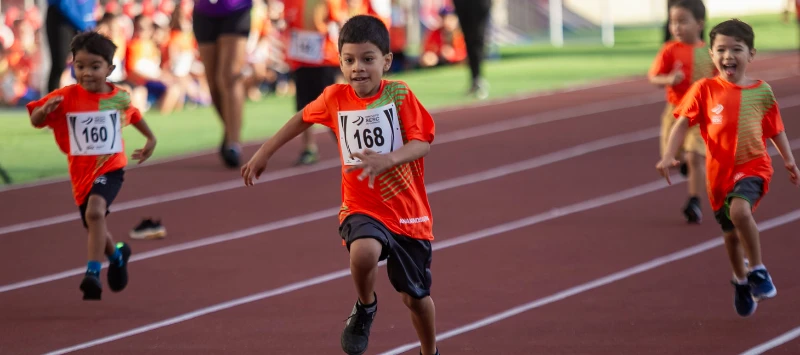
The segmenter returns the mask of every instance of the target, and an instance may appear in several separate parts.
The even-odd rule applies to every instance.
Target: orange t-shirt
[[[715,76],[717,72],[705,43],[701,41],[694,45],[687,44],[679,41],[674,40],[666,43],[659,52],[652,64],[648,74],[651,76],[664,75],[671,73],[677,62],[681,62],[684,78],[681,82],[674,86],[666,86],[666,96],[667,102],[674,105],[678,105],[682,98],[693,83],[701,79]]]
[[[332,40],[332,36],[327,29],[327,25],[336,18],[335,10],[329,0],[284,0],[284,18],[286,22],[286,29],[283,36],[286,49],[286,61],[290,66],[291,70],[295,70],[300,67],[339,66],[338,44]],[[315,22],[314,13],[316,6],[325,6],[327,10],[326,27],[324,33]]]
[[[674,112],[675,117],[687,116],[690,126],[699,125],[702,136],[706,143],[707,187],[713,210],[718,210],[723,207],[726,195],[731,192],[736,182],[745,177],[754,176],[764,179],[764,194],[766,194],[773,172],[771,160],[767,150],[766,141],[783,131],[784,127],[777,102],[770,86],[765,82],[760,80],[752,85],[744,87],[733,84],[720,77],[702,79],[692,86],[681,103]]]
[[[79,85],[71,85],[55,90],[44,97],[26,105],[30,115],[35,108],[43,106],[50,98],[63,95],[63,100],[55,110],[46,116],[45,122],[36,128],[50,127],[60,150],[68,157],[68,167],[76,205],[81,205],[87,197],[94,180],[105,173],[123,168],[127,165],[127,158],[124,151],[124,142],[122,138],[122,126],[139,122],[142,118],[140,111],[131,105],[129,93],[114,86],[112,91],[104,94],[88,92]],[[96,155],[74,155],[73,149],[88,149],[93,144],[97,143],[99,139],[110,143],[117,141],[119,153]],[[99,118],[109,118],[103,129],[98,125],[90,126],[85,124],[90,122],[78,122],[76,127],[76,117],[81,121],[92,117],[99,124]],[[112,112],[104,116],[101,112]],[[86,127],[85,132],[80,127]]]
[[[433,240],[431,211],[424,182],[424,158],[397,166],[376,177],[374,188],[368,188],[368,179],[359,182],[358,176],[362,171],[346,172],[350,153],[368,148],[381,153],[393,151],[412,140],[433,142],[435,126],[431,115],[422,105],[404,82],[383,80],[378,94],[368,98],[359,98],[351,86],[344,84],[335,84],[326,88],[322,94],[302,110],[304,122],[321,124],[332,129],[340,139],[340,158],[342,162],[342,204],[339,215],[340,224],[349,214],[360,213],[368,215],[379,220],[392,232],[422,240]]]

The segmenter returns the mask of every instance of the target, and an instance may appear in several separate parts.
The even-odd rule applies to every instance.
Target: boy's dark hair
[[[379,19],[370,15],[358,15],[349,19],[343,26],[339,34],[338,45],[339,53],[342,50],[343,44],[348,43],[352,44],[371,43],[377,46],[383,55],[390,53],[390,42],[388,30],[383,22]]]
[[[78,51],[83,50],[95,55],[101,56],[109,65],[113,65],[113,58],[117,48],[113,41],[107,37],[94,31],[79,33],[73,39],[71,45],[71,51],[74,59]]]
[[[755,35],[751,26],[743,21],[735,18],[720,23],[713,28],[710,33],[710,46],[713,47],[715,38],[718,35],[722,35],[732,37],[739,41],[741,41],[745,43],[749,49],[754,49],[754,39]]]
[[[669,4],[669,8],[678,7],[688,10],[692,15],[696,21],[706,21],[706,8],[702,0],[670,0]]]

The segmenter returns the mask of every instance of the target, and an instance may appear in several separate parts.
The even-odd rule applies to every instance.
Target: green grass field
[[[617,28],[614,48],[606,48],[597,41],[568,41],[564,48],[554,48],[545,43],[501,48],[501,59],[485,62],[485,74],[491,86],[490,99],[517,94],[568,87],[598,80],[625,76],[644,75],[660,45],[662,35],[661,28]],[[66,175],[66,159],[58,150],[50,132],[31,128],[25,110],[7,110],[0,113],[3,129],[0,133],[0,166],[7,171],[15,183]],[[153,112],[145,114],[147,121],[159,138],[158,146],[152,160],[217,147],[221,139],[221,124],[211,108],[198,108],[164,116]],[[404,73],[389,78],[407,81],[423,104],[430,109],[472,102],[464,94],[467,88],[468,71],[465,66],[459,66]],[[293,97],[280,98],[270,96],[260,102],[249,102],[246,106],[242,138],[248,141],[262,140],[277,130],[293,113]],[[756,32],[756,46],[761,53],[797,48],[797,24],[784,24],[775,16],[742,17],[752,24]],[[134,128],[128,128],[124,134],[128,154],[143,144],[144,140]]]

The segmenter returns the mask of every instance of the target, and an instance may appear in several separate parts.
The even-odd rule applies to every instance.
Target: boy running
[[[88,263],[86,272],[80,285],[84,300],[100,300],[102,289],[99,275],[104,254],[109,259],[108,284],[113,292],[123,291],[128,282],[127,263],[131,253],[130,247],[124,242],[115,243],[107,228],[106,219],[109,207],[120,190],[124,179],[124,168],[127,163],[121,129],[124,124],[133,124],[147,139],[145,146],[135,151],[132,157],[141,163],[150,157],[156,145],[156,139],[143,119],[140,112],[130,104],[130,94],[105,81],[114,69],[113,60],[116,47],[110,39],[96,32],[86,32],[75,36],[71,44],[77,83],[54,91],[37,101],[29,103],[27,107],[32,125],[37,128],[52,128],[58,148],[67,156],[74,199],[79,208],[84,227],[88,229]]]
[[[383,80],[383,74],[390,69],[392,58],[387,27],[377,18],[367,15],[358,15],[343,24],[339,37],[340,67],[348,84],[331,84],[320,96],[291,118],[283,128],[267,141],[241,170],[245,185],[250,186],[264,171],[271,156],[284,144],[317,123],[333,129],[339,141],[342,165],[342,204],[339,215],[339,233],[350,254],[350,267],[358,298],[341,336],[341,348],[348,354],[363,354],[367,348],[371,325],[377,310],[377,296],[374,290],[378,262],[386,259],[389,279],[410,311],[412,320],[421,344],[421,355],[438,354],[435,339],[435,306],[430,296],[432,248],[432,218],[424,181],[424,156],[428,153],[435,131],[433,119],[404,82]]]
[[[703,29],[706,10],[701,0],[679,0],[670,2],[669,11],[669,27],[674,39],[665,43],[652,64],[649,74],[649,79],[652,84],[665,87],[667,103],[662,115],[661,130],[660,153],[664,153],[669,133],[675,122],[672,112],[692,84],[700,79],[715,75],[714,67],[704,42],[700,35]],[[681,172],[688,177],[688,200],[682,211],[689,223],[700,223],[702,219],[702,210],[700,206],[699,194],[702,188],[704,179],[703,163],[705,152],[703,140],[697,127],[691,127],[676,158],[682,161]]]
[[[656,168],[669,181],[669,168],[678,164],[674,155],[690,126],[698,126],[707,146],[708,195],[717,220],[723,230],[726,248],[733,271],[735,293],[734,302],[737,313],[743,317],[753,314],[759,300],[776,296],[777,291],[762,260],[759,232],[753,214],[760,201],[767,194],[773,171],[770,157],[767,151],[766,140],[771,140],[783,158],[791,182],[800,187],[800,176],[785,132],[778,105],[771,88],[765,81],[748,78],[745,71],[755,55],[753,30],[749,25],[735,18],[721,23],[710,31],[711,55],[720,75],[712,79],[702,79],[693,85],[675,112],[677,121],[671,133],[666,151]],[[748,271],[744,261],[745,255],[752,266]]]

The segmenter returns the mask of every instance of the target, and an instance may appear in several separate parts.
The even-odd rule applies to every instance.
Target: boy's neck
[[[100,91],[94,91],[87,88],[82,85],[80,86],[86,91],[95,94],[105,94],[109,93],[113,90],[111,86],[110,86],[108,82],[105,82]]]

